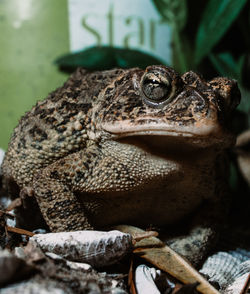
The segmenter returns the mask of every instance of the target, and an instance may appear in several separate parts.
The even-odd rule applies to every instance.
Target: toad
[[[88,72],[81,68],[71,75],[64,85],[53,92],[44,100],[39,102],[21,118],[13,133],[2,167],[2,178],[3,186],[13,198],[18,196],[35,199],[44,219],[52,232],[88,229],[101,229],[123,223],[146,227],[151,224],[158,227],[171,226],[183,220],[190,222],[189,234],[182,238],[178,237],[169,241],[172,247],[188,258],[198,260],[202,250],[206,251],[208,239],[213,239],[214,225],[219,224],[228,201],[225,150],[234,144],[235,138],[228,128],[232,112],[240,101],[240,95],[236,81],[221,77],[206,81],[199,75],[191,71],[181,75],[168,66],[148,66],[145,71],[138,68]],[[35,211],[30,213],[29,223],[33,222]]]

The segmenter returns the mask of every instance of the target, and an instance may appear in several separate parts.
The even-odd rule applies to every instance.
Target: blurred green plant
[[[186,0],[152,0],[154,4],[162,18],[162,21],[168,23],[172,29],[173,43],[173,63],[176,69],[180,69],[180,71],[184,72],[188,70],[188,63],[186,54],[188,43],[184,44],[184,37],[181,33],[185,26],[187,21],[187,9]]]
[[[86,68],[90,70],[105,70],[117,67],[124,68],[129,68],[137,66],[144,68],[149,65],[158,64],[163,64],[162,61],[148,54],[142,52],[138,50],[126,49],[104,46],[99,46],[86,49],[80,52],[68,54],[58,58],[55,62],[62,70],[72,71],[78,67],[82,67]]]
[[[187,24],[188,16],[187,4],[186,0],[151,0],[161,16],[163,22],[168,23],[172,30],[173,57],[172,66],[181,73],[185,72],[190,69],[198,70],[202,61],[208,57],[220,75],[228,75],[241,81],[241,73],[243,65],[243,57],[239,59],[237,65],[229,52],[217,55],[213,53],[213,49],[234,22],[248,0],[209,0],[205,8],[201,13],[201,19],[197,27],[195,39],[193,41],[185,30]],[[124,68],[137,66],[144,67],[151,64],[156,64],[163,63],[159,59],[138,50],[126,49],[104,46],[106,47],[97,47],[89,48],[78,53],[68,54],[57,59],[56,63],[60,68],[72,70],[79,65],[91,70],[101,69],[108,69],[114,67],[122,67]],[[238,68],[234,68],[235,64]]]
[[[207,5],[204,10],[196,33],[195,42],[192,42],[188,37],[183,30],[185,28],[187,20],[187,15],[186,0],[152,0],[154,3],[163,20],[167,22],[172,27],[173,33],[173,51],[174,56],[173,61],[173,65],[181,74],[191,68],[194,69],[198,69],[202,60],[209,55],[214,47],[220,40],[229,28],[230,26],[239,14],[247,0],[220,0],[222,1],[212,0],[208,1]],[[233,57],[224,58],[224,65],[230,67],[230,63]]]
[[[219,0],[221,1],[214,0],[210,0],[207,5],[203,13],[203,15],[197,31],[195,46],[195,59],[194,57],[195,64],[199,64],[202,59],[208,55],[216,44],[221,38],[225,33],[239,14],[244,5],[246,4],[247,0]],[[226,61],[230,61],[228,58]]]
[[[161,16],[161,21],[168,23],[172,30],[172,44],[173,52],[172,65],[178,72],[183,73],[190,69],[198,71],[206,75],[209,67],[213,68],[215,74],[229,77],[238,80],[243,94],[242,102],[239,108],[250,117],[250,91],[243,86],[243,68],[245,64],[246,54],[242,53],[238,59],[236,60],[231,51],[232,48],[228,48],[228,51],[218,53],[214,50],[220,43],[223,37],[228,31],[241,12],[248,0],[208,0],[204,8],[197,7],[199,18],[193,38],[190,35],[188,28],[193,21],[193,11],[188,11],[187,0],[151,0]],[[148,65],[157,64],[163,64],[162,61],[146,53],[137,50],[116,48],[117,47],[97,47],[89,48],[80,52],[68,54],[61,57],[56,60],[56,64],[62,69],[70,72],[80,65],[90,70],[104,70],[116,67],[128,68],[137,66],[144,68]],[[246,39],[249,39],[247,31],[243,23],[241,27]],[[196,1],[189,1],[189,5]],[[249,46],[250,51],[250,41],[247,41]]]

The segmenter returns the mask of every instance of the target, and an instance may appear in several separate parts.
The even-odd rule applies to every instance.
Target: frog
[[[91,72],[79,67],[63,85],[48,95],[45,100],[38,101],[36,105],[21,118],[12,135],[1,169],[3,187],[12,198],[33,199],[51,232],[100,229],[101,230],[121,224],[130,224],[145,228],[152,226],[159,228],[177,228],[182,221],[185,225],[189,223],[187,232],[166,241],[178,252],[196,263],[208,248],[209,240],[213,240],[216,230],[213,226],[220,223],[225,208],[229,202],[227,176],[226,151],[235,144],[235,137],[229,127],[233,111],[240,102],[240,93],[236,81],[225,77],[218,77],[208,80],[193,71],[189,71],[181,75],[172,68],[164,65],[152,65],[145,68],[115,69]],[[28,223],[32,224],[35,219],[35,210],[30,210]]]

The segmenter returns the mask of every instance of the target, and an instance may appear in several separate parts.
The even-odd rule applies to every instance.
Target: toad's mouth
[[[207,147],[215,145],[220,145],[224,147],[232,145],[234,142],[234,136],[227,130],[218,123],[207,120],[203,122],[202,121],[189,125],[170,125],[153,121],[148,124],[133,124],[129,121],[117,122],[115,124],[103,123],[102,128],[113,135],[116,140],[136,140],[131,137],[136,137],[138,141],[146,140],[150,142],[158,141],[157,145],[165,147],[170,145],[177,146],[182,145],[202,147]]]
[[[180,120],[170,120],[162,118],[143,117],[143,118],[132,120],[124,120],[112,122],[103,122],[102,127],[104,130],[113,134],[119,134],[123,136],[123,134],[131,134],[142,135],[147,134],[151,135],[156,134],[170,136],[175,136],[190,137],[199,136],[204,137],[217,135],[222,132],[222,127],[215,115],[211,114],[206,117],[194,120],[193,118],[188,118]]]

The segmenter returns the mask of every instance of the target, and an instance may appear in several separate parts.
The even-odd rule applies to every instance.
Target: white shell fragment
[[[127,254],[132,250],[132,235],[124,233],[115,230],[115,231],[104,232],[98,231],[81,231],[69,232],[51,233],[34,235],[30,240],[35,241],[40,248],[44,251],[52,252],[72,261],[87,263],[95,267],[101,267],[113,264]]]
[[[223,294],[241,294],[243,293],[243,289],[246,290],[248,289],[244,289],[244,288],[246,284],[250,278],[250,273],[245,273],[245,274],[235,279],[235,281],[223,291]],[[247,293],[246,291],[245,293]]]
[[[159,269],[158,272],[155,268],[151,268],[143,264],[141,264],[136,268],[135,275],[135,285],[137,292],[137,294],[160,294],[160,292],[156,286],[154,282],[154,281],[156,278],[160,273]]]
[[[239,277],[239,281],[241,281],[240,277],[246,274],[250,274],[250,265],[249,252],[242,250],[238,249],[234,251],[224,252],[219,252],[213,255],[207,259],[200,271],[204,275],[208,276],[208,280],[211,282],[217,282],[221,288],[229,287],[227,285],[232,285]]]

